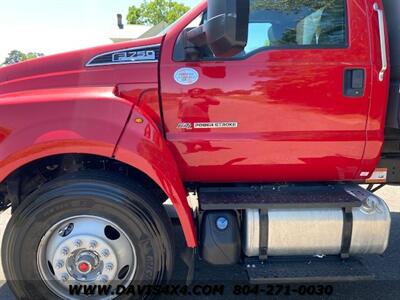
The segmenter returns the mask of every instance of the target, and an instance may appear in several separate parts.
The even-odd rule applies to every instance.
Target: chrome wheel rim
[[[40,275],[48,288],[58,296],[69,299],[73,298],[69,291],[70,285],[111,285],[113,290],[122,285],[126,287],[132,282],[137,268],[137,258],[134,246],[128,235],[116,224],[104,218],[90,215],[80,215],[65,219],[52,226],[40,241],[37,253],[37,262]],[[111,295],[107,297],[94,295],[90,298],[99,299],[111,299],[117,297]]]

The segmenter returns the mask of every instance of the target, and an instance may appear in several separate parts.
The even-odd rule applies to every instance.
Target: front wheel
[[[109,295],[101,297],[94,291],[93,298],[116,298],[115,288],[123,286],[127,287],[132,284],[159,284],[171,274],[173,266],[174,248],[171,224],[161,204],[139,185],[124,178],[90,172],[86,172],[62,177],[46,184],[29,196],[15,212],[7,225],[2,247],[2,257],[5,274],[11,288],[18,299],[81,298],[87,299],[87,296],[80,297],[70,293],[70,286],[107,285],[111,287]]]

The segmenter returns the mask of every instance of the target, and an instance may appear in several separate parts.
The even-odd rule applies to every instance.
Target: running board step
[[[199,201],[201,210],[249,209],[251,208],[260,209],[289,208],[345,208],[360,207],[363,201],[367,199],[370,194],[364,189],[355,184],[291,184],[287,185],[258,185],[242,187],[205,187],[199,188]]]
[[[271,258],[264,262],[257,261],[251,264],[251,260],[246,262],[246,270],[251,284],[304,283],[344,282],[373,280],[376,276],[368,270],[359,260],[352,258],[346,260],[342,260],[336,257],[327,257],[322,259],[316,258],[307,259],[295,258]]]

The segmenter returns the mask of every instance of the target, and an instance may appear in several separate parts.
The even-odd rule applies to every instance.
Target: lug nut
[[[93,249],[97,247],[97,242],[93,240],[94,241],[90,241],[89,246],[90,249]]]
[[[105,270],[107,271],[111,271],[113,268],[114,267],[112,263],[108,263],[107,265],[106,263]]]
[[[99,281],[104,284],[107,283],[108,279],[109,278],[105,275],[101,276],[100,275]]]
[[[64,261],[60,260],[59,260],[56,265],[57,270],[58,269],[61,269],[64,265]]]
[[[104,249],[101,251],[101,255],[105,257],[107,257],[111,254],[110,253],[108,249]]]
[[[74,246],[76,247],[80,247],[82,245],[82,241],[78,239],[79,240],[75,240],[74,242]]]
[[[69,277],[68,274],[64,273],[63,275],[62,273],[61,280],[64,282],[68,281]]]
[[[63,256],[64,256],[68,255],[69,251],[69,248],[67,247],[63,247],[65,248],[62,248],[61,252]]]

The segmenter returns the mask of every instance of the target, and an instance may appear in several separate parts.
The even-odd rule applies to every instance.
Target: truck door
[[[360,166],[366,141],[366,126],[371,85],[371,70],[370,49],[365,0],[298,0],[294,1],[276,0],[251,0],[251,7],[247,48],[241,54],[229,59],[215,58],[206,47],[191,58],[185,57],[183,31],[188,27],[193,27],[206,18],[206,7],[196,9],[198,17],[190,23],[187,17],[181,26],[177,26],[167,34],[162,51],[160,74],[162,105],[166,137],[171,143],[185,181],[222,182],[245,181],[249,182],[335,180],[348,180],[360,177]]]

